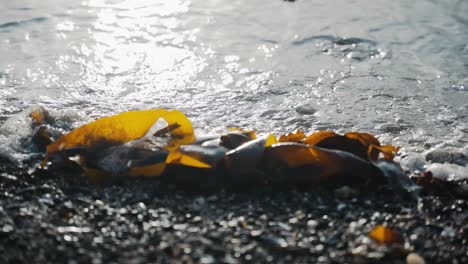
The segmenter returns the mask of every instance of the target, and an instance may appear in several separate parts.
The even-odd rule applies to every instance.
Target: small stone
[[[323,251],[325,247],[324,246],[323,244],[318,244],[320,245],[315,246],[315,250],[318,252],[319,252]]]
[[[453,228],[449,227],[445,227],[443,231],[441,232],[441,236],[444,237],[455,237],[456,233],[456,232]]]
[[[425,260],[419,255],[416,253],[411,253],[407,255],[406,259],[406,263],[409,264],[425,264]]]
[[[225,256],[223,260],[224,263],[231,264],[237,264],[238,262],[234,257],[228,254],[228,255]]]
[[[175,224],[173,227],[174,230],[180,230],[182,231],[187,229],[187,224]]]
[[[319,224],[318,221],[314,220],[310,220],[307,222],[307,226],[311,229],[315,229],[318,225]]]
[[[200,260],[200,263],[206,264],[210,264],[215,262],[215,258],[214,260],[213,256],[209,255],[207,255],[203,256]]]
[[[335,190],[335,196],[338,198],[344,199],[348,199],[356,195],[356,191],[348,186],[344,186]]]
[[[318,111],[312,107],[304,105],[303,106],[299,106],[295,108],[295,111],[300,114],[305,115],[312,115],[316,112]]]
[[[328,258],[325,256],[320,256],[317,258],[317,262],[320,263],[322,263],[327,262]]]
[[[218,200],[220,198],[216,195],[213,195],[209,196],[207,199],[206,197],[206,201],[213,202]]]
[[[288,245],[287,241],[285,239],[276,237],[274,236],[270,236],[266,235],[268,236],[262,236],[260,237],[263,242],[268,245],[275,248],[286,248]]]
[[[426,154],[426,160],[429,161],[436,163],[457,163],[464,164],[468,162],[468,158],[462,153],[461,153],[456,149],[434,149]]]
[[[252,237],[256,237],[260,236],[263,232],[264,231],[258,230],[252,230],[250,233]]]
[[[381,259],[386,255],[382,252],[371,252],[367,254],[367,257],[371,259]]]
[[[342,203],[341,203],[337,205],[337,210],[340,211],[344,210],[347,206],[346,204]]]
[[[7,225],[9,224],[5,225],[4,225],[1,230],[3,233],[9,233],[13,231],[14,229],[15,228],[11,225]]]
[[[280,222],[276,225],[282,229],[286,231],[291,231],[292,229],[293,228],[289,225],[285,223]]]
[[[192,203],[192,209],[198,211],[203,209],[203,207],[204,209],[206,205],[206,201],[203,197],[199,197],[195,199],[194,200]]]
[[[365,245],[361,245],[357,247],[353,249],[352,249],[351,253],[354,255],[364,255],[367,251],[367,246]]]
[[[385,124],[381,125],[377,128],[384,132],[394,134],[398,133],[406,128],[402,125],[398,124]]]

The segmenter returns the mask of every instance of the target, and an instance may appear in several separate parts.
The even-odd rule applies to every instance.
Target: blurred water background
[[[295,2],[254,0],[130,0],[100,1],[26,0],[16,1],[0,0],[0,123],[31,105],[41,105],[62,116],[66,116],[70,127],[77,126],[94,118],[132,109],[176,108],[185,112],[193,122],[198,133],[218,133],[231,126],[252,128],[262,132],[281,133],[299,129],[307,132],[328,129],[342,132],[354,130],[373,132],[384,142],[402,146],[400,162],[410,170],[424,170],[428,168],[448,177],[468,177],[468,1],[458,0],[336,0],[332,1],[300,0]],[[8,133],[2,133],[0,151],[3,156],[14,156],[16,149],[5,143],[13,141]]]

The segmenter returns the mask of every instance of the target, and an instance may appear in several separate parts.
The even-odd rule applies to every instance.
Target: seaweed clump
[[[78,168],[92,184],[106,184],[132,177],[141,177],[154,178],[193,190],[227,187],[246,189],[267,187],[282,188],[288,187],[303,188],[330,186],[364,186],[369,187],[388,186],[395,191],[408,194],[412,197],[418,197],[421,189],[431,192],[454,188],[456,197],[466,195],[465,188],[457,183],[431,178],[419,176],[411,179],[393,159],[400,148],[389,145],[382,145],[376,137],[369,133],[357,132],[349,132],[341,135],[331,131],[319,131],[307,134],[301,131],[279,135],[267,134],[259,135],[254,131],[235,128],[222,135],[196,136],[190,121],[182,112],[177,110],[155,109],[131,111],[100,118],[64,134],[58,135],[56,130],[49,133],[54,121],[44,108],[34,108],[29,114],[34,132],[29,141],[37,146],[36,150],[44,152],[44,158],[38,169],[44,172],[73,170]]]

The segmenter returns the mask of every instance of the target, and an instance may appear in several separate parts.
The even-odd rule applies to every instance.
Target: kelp
[[[370,182],[372,181],[377,182],[383,180],[383,176],[380,170],[374,164],[351,153],[343,151],[323,148],[292,142],[284,142],[273,145],[265,150],[264,161],[268,169],[269,173],[277,177],[284,175],[289,175],[288,183],[289,182],[302,186],[308,186],[334,184],[352,184]]]
[[[166,166],[211,170],[216,170],[225,175],[237,176],[260,174],[267,175],[264,180],[273,182],[282,175],[291,174],[291,182],[303,184],[316,184],[322,182],[336,182],[338,178],[347,178],[357,181],[351,176],[358,175],[363,179],[381,176],[380,170],[371,162],[376,160],[379,152],[384,153],[384,158],[391,159],[396,148],[383,149],[377,139],[369,134],[354,132],[341,136],[329,131],[321,131],[307,136],[301,131],[280,136],[278,140],[272,134],[257,138],[256,132],[233,129],[228,133],[216,139],[196,141],[190,121],[180,112],[175,110],[153,109],[152,110],[132,111],[99,119],[74,130],[48,145],[45,162],[74,158],[93,182],[99,182],[104,179],[124,176],[149,176],[158,177],[164,173]]]
[[[46,151],[47,146],[53,142],[48,133],[46,126],[46,124],[51,123],[52,119],[46,110],[42,108],[39,108],[32,111],[29,116],[32,120],[31,128],[33,129],[32,139],[31,140],[37,148],[41,151]]]
[[[230,184],[239,182],[250,185],[269,185],[287,186],[292,185],[304,187],[321,185],[382,183],[394,174],[387,172],[393,170],[401,170],[392,160],[399,148],[388,145],[382,145],[371,133],[351,132],[341,135],[328,131],[320,131],[306,135],[302,130],[277,136],[270,134],[259,136],[253,131],[235,128],[220,136],[211,136],[195,137],[191,123],[183,113],[177,110],[151,109],[149,110],[132,111],[98,119],[64,135],[48,145],[43,167],[54,166],[72,161],[77,163],[92,182],[98,183],[107,182],[126,176],[133,177],[143,176],[160,178],[165,180],[189,185],[198,184],[221,183]],[[415,189],[407,182],[398,179],[393,182],[407,192],[411,192]],[[39,121],[41,117],[33,117]]]
[[[176,110],[168,111],[164,109],[151,109],[153,110],[133,111],[127,112],[108,117],[104,117],[76,129],[60,138],[47,147],[47,154],[52,155],[62,150],[76,147],[93,148],[103,144],[110,146],[126,143],[143,137],[159,119],[163,119],[169,124],[160,130],[154,132],[154,136],[157,137],[163,134],[170,133],[171,137],[171,141],[167,143],[166,148],[175,148],[180,145],[185,144],[191,144],[194,140],[194,134],[192,126],[190,122],[182,112]]]
[[[402,243],[404,242],[403,238],[399,233],[392,229],[392,228],[381,225],[374,227],[370,233],[369,232],[369,237],[371,238],[378,243],[383,244],[387,244]]]
[[[163,109],[150,109],[152,110],[132,111],[108,117],[104,117],[80,127],[61,137],[47,146],[46,158],[42,164],[43,168],[48,162],[64,161],[74,157],[83,170],[91,181],[99,183],[113,177],[119,177],[123,175],[134,176],[158,176],[163,172],[166,165],[166,159],[169,153],[177,149],[180,145],[191,144],[195,141],[194,133],[191,123],[182,112],[175,110],[170,111]]]
[[[302,143],[308,145],[330,149],[340,150],[348,152],[365,159],[376,160],[379,158],[379,154],[383,154],[383,159],[392,160],[399,148],[388,145],[381,146],[380,142],[372,135],[368,133],[354,132],[349,132],[343,135],[339,135],[331,131],[320,131],[313,133],[308,136],[302,131],[297,131],[295,132],[286,134],[279,136],[279,142],[291,142]]]

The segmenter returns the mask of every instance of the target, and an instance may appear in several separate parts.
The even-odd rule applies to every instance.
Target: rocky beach
[[[342,187],[333,189],[291,190],[263,190],[244,192],[235,192],[231,190],[218,190],[202,193],[194,193],[151,179],[131,179],[112,186],[97,187],[91,186],[79,175],[29,175],[2,162],[0,193],[0,259],[2,263],[114,263],[354,263],[466,263],[468,259],[468,209],[468,201],[448,196],[423,195],[419,201],[412,200],[394,193],[383,187],[371,190]],[[380,244],[369,237],[370,230],[380,225],[388,226],[402,237],[401,242],[390,244]]]

